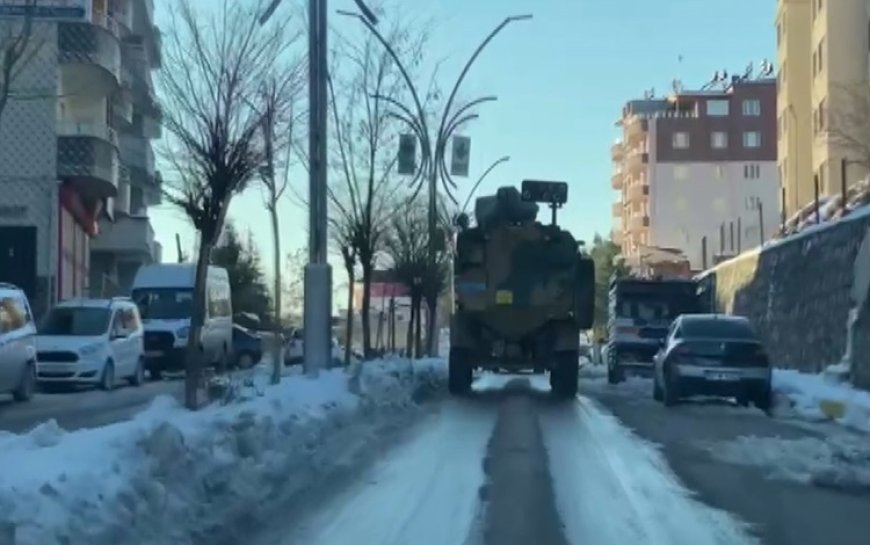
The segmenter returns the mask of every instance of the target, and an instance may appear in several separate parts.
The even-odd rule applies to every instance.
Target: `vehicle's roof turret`
[[[539,208],[536,203],[523,201],[519,192],[515,187],[507,186],[498,189],[495,195],[480,197],[476,199],[475,208],[475,217],[478,226],[485,230],[500,224],[511,223],[522,223],[536,220]]]

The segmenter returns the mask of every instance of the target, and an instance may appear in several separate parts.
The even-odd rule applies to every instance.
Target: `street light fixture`
[[[478,46],[464,66],[448,97],[437,132],[432,138],[420,96],[408,72],[389,42],[375,27],[376,23],[359,13],[340,10],[339,14],[359,19],[382,45],[395,63],[413,99],[414,109],[408,108],[393,98],[381,96],[376,97],[396,108],[388,115],[405,123],[417,137],[421,145],[421,166],[410,185],[415,188],[411,198],[415,198],[423,186],[424,177],[428,179],[428,265],[433,271],[436,265],[438,244],[437,237],[438,212],[437,208],[438,174],[442,174],[442,187],[454,204],[458,203],[452,192],[458,187],[450,175],[445,162],[445,151],[452,134],[462,125],[477,118],[478,114],[466,114],[470,109],[480,104],[496,100],[495,96],[481,97],[466,104],[451,115],[452,106],[459,88],[471,67],[483,50],[497,34],[512,22],[531,19],[531,14],[512,16],[506,18],[490,32]],[[428,326],[429,353],[435,356],[437,348],[435,325],[437,314],[433,305]]]

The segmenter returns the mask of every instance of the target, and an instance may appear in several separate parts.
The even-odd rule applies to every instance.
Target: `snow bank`
[[[447,370],[442,360],[394,360],[365,363],[350,376],[345,370],[324,371],[315,380],[300,376],[286,377],[279,386],[256,384],[244,391],[238,402],[189,413],[168,397],[157,398],[149,408],[130,421],[94,429],[66,432],[51,420],[25,435],[0,434],[0,535],[0,543],[20,545],[93,545],[244,542],[244,532],[265,515],[267,502],[292,497],[343,464],[352,464],[354,453],[374,445],[383,431],[412,419],[424,398],[442,392]]]
[[[713,457],[735,464],[765,468],[773,478],[796,481],[823,487],[858,493],[870,493],[870,446],[864,438],[855,434],[837,434],[822,438],[808,437],[797,439],[786,439],[775,437],[744,436],[732,441],[712,444],[707,448]]]
[[[789,401],[792,409],[798,416],[811,420],[824,420],[833,419],[853,429],[870,432],[870,393],[856,389],[825,374],[814,375],[801,373],[794,370],[776,369],[773,375],[773,389]]]

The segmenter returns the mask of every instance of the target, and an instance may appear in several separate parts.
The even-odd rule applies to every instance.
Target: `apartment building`
[[[0,239],[0,280],[20,284],[27,292],[38,314],[57,300],[89,293],[120,292],[139,264],[158,259],[160,251],[147,217],[147,207],[160,202],[160,178],[155,168],[150,139],[160,135],[160,111],[151,80],[151,71],[160,65],[160,34],[153,24],[153,0],[36,0],[36,9],[25,16],[27,0],[4,0],[0,6],[0,34],[18,36],[27,16],[32,17],[33,31],[26,60],[12,85],[12,97],[0,117]]]
[[[776,29],[779,71],[778,82],[779,171],[785,190],[785,211],[790,215],[814,199],[814,179],[818,179],[821,195],[840,192],[842,180],[842,159],[850,159],[847,151],[838,148],[827,136],[832,112],[848,111],[851,100],[843,90],[868,81],[868,64],[870,52],[870,0],[777,0]],[[866,175],[866,170],[851,163],[846,170],[847,184],[852,184]]]
[[[654,256],[679,250],[688,260],[693,271],[712,263],[714,254],[732,251],[732,231],[735,251],[738,244],[745,249],[759,244],[760,239],[772,235],[779,226],[779,183],[776,168],[776,95],[775,80],[768,78],[754,80],[734,78],[727,84],[711,90],[682,91],[660,99],[632,100],[625,105],[619,123],[624,135],[611,149],[614,168],[612,187],[620,193],[612,211],[615,222],[613,238],[621,247],[626,262],[635,269],[648,269]]]

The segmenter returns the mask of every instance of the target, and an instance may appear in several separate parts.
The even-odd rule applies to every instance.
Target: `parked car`
[[[143,383],[145,367],[144,354],[144,331],[137,306],[128,298],[119,297],[110,299],[74,299],[61,302],[49,311],[40,325],[36,339],[37,353],[37,377],[39,382],[46,385],[69,384],[90,384],[99,386],[102,390],[112,390],[116,385],[118,379],[126,379],[133,385],[139,386]]]
[[[299,365],[303,363],[304,355],[304,337],[303,328],[293,330],[285,343],[284,358],[285,365]],[[345,353],[344,346],[333,336],[331,339],[331,355],[334,366],[340,366],[344,364],[345,359],[344,355]],[[353,350],[351,354],[351,359],[362,359],[362,355],[358,350]]]
[[[772,403],[771,368],[765,349],[747,318],[717,314],[686,314],[678,317],[669,328],[667,336],[654,359],[654,398],[668,406],[673,406],[683,398],[695,395],[706,395],[736,397],[740,404],[747,405],[750,401],[763,411],[769,411]]]
[[[234,324],[232,333],[233,337],[233,363],[238,367],[242,369],[249,369],[261,361],[263,352],[263,339],[258,333],[250,330],[238,324]]]
[[[0,394],[11,393],[16,401],[27,401],[31,399],[35,390],[36,380],[36,359],[35,338],[36,330],[28,300],[24,292],[14,284],[0,283]]]
[[[190,321],[192,317],[196,266],[191,264],[154,264],[140,267],[133,282],[132,297],[139,307],[145,330],[145,346],[146,366],[153,379],[160,379],[164,372],[175,372],[184,370],[184,356],[190,331]],[[225,268],[209,266],[206,278],[206,291],[205,320],[202,328],[200,347],[209,363],[216,365],[229,362],[232,351],[232,316],[231,293],[228,274]]]

